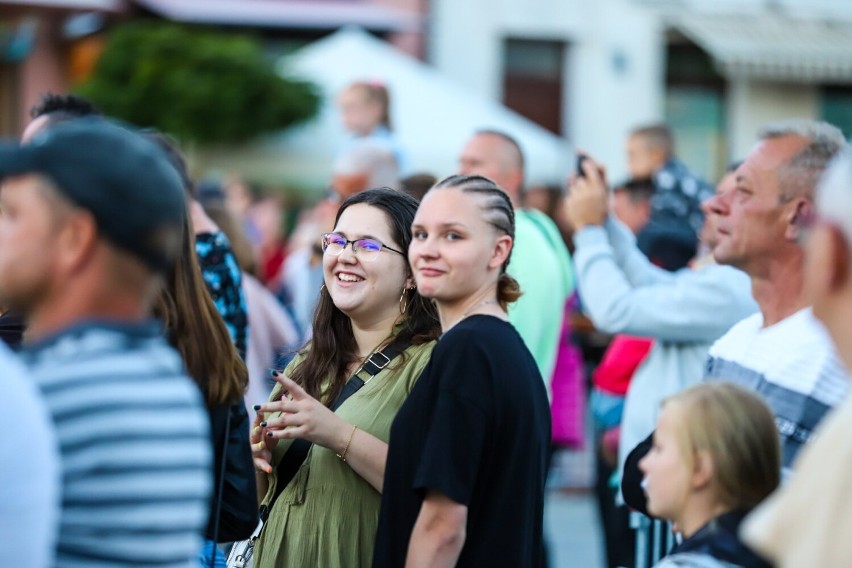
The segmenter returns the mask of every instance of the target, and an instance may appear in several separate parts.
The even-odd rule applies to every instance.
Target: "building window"
[[[852,137],[852,86],[846,85],[840,86],[827,86],[822,88],[820,104],[821,116],[823,120],[841,128],[846,138]]]
[[[724,80],[716,71],[708,54],[692,43],[680,39],[669,44],[667,49],[665,117],[675,136],[677,154],[690,169],[712,183],[721,176],[727,165],[727,150],[725,140]]]
[[[509,38],[504,41],[503,75],[503,103],[516,112],[556,134],[562,135],[563,81],[563,75],[565,46],[563,42]]]

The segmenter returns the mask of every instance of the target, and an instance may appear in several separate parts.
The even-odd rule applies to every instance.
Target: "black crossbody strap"
[[[398,356],[410,346],[411,342],[409,338],[399,337],[381,351],[373,353],[359,370],[348,380],[330,408],[334,412],[350,397],[367,383],[357,375],[367,373],[371,379],[385,368]],[[260,506],[260,517],[265,522],[274,503],[293,478],[298,470],[304,462],[310,449],[311,443],[303,439],[295,439],[277,468],[277,482],[274,494],[268,505]]]
[[[400,342],[398,343],[393,343],[381,351],[372,354],[357,373],[353,375],[350,379],[344,386],[337,398],[330,408],[335,411],[351,396],[367,383],[358,374],[366,372],[369,376],[368,381],[380,372],[408,347],[408,342]]]

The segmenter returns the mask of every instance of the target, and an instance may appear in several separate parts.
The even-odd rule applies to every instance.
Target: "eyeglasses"
[[[353,253],[357,255],[361,260],[370,261],[376,258],[383,249],[387,249],[400,255],[405,256],[403,252],[388,246],[375,239],[366,239],[349,240],[337,233],[323,233],[321,239],[322,249],[324,253],[336,256],[340,255],[347,245],[351,243]]]

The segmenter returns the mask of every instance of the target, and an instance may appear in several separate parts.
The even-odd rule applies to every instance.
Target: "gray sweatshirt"
[[[752,297],[749,276],[735,268],[712,264],[696,270],[686,269],[671,273],[652,265],[636,246],[634,237],[625,226],[616,220],[608,219],[603,227],[589,226],[576,233],[574,239],[576,249],[574,257],[578,289],[585,310],[596,326],[603,331],[648,337],[655,340],[652,350],[634,375],[626,397],[619,449],[619,472],[630,451],[654,430],[661,400],[702,380],[709,346],[736,323],[759,309]]]

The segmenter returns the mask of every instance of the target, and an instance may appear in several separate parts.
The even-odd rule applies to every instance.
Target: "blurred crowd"
[[[609,567],[842,567],[852,560],[852,506],[845,467],[851,457],[847,370],[852,358],[852,201],[852,155],[840,130],[825,122],[798,120],[767,124],[750,152],[730,165],[714,187],[678,159],[673,131],[664,124],[639,125],[625,140],[628,178],[614,182],[593,155],[565,156],[576,170],[563,186],[527,186],[524,150],[509,132],[484,128],[459,141],[456,172],[418,172],[393,134],[390,92],[380,83],[365,81],[348,85],[336,98],[342,122],[349,134],[329,168],[327,193],[300,205],[244,175],[193,178],[177,142],[166,134],[118,123],[74,95],[45,95],[19,142],[0,144],[0,363],[4,432],[0,438],[0,544],[29,567],[154,566],[552,566],[543,529],[545,490],[561,455],[593,454],[593,485]],[[669,544],[652,552],[638,519],[660,519]]]

